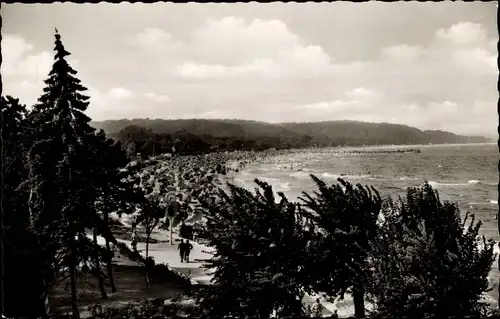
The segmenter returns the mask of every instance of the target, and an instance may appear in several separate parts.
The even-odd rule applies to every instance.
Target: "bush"
[[[155,264],[151,271],[151,274],[156,277],[160,277],[171,282],[178,284],[182,286],[187,287],[191,286],[191,282],[189,278],[187,278],[187,276],[181,274],[176,271],[171,269],[168,265],[164,264]]]
[[[98,304],[89,306],[88,309],[92,319],[140,319],[151,318],[161,316],[163,309],[163,299],[158,298],[154,300],[145,300],[138,302],[130,302],[124,306],[117,305],[111,306],[103,306]]]
[[[130,302],[125,305],[121,305],[103,306],[99,304],[89,306],[88,309],[92,319],[138,319],[161,318],[163,319],[175,317],[180,318],[194,318],[194,316],[197,312],[196,305],[183,303],[181,299],[174,302],[165,303],[165,299],[159,298],[152,300],[144,300],[137,302]]]
[[[473,216],[468,224],[469,213],[462,222],[458,207],[454,204],[440,201],[438,194],[427,183],[421,188],[409,188],[405,201],[401,200],[396,204],[391,200],[386,201],[383,213],[385,220],[381,227],[381,234],[373,242],[374,252],[371,259],[373,274],[369,289],[379,315],[397,317],[415,316],[420,318],[429,317],[444,317],[470,315],[477,316],[485,314],[486,306],[479,298],[488,288],[488,274],[494,261],[493,242],[480,239],[479,230],[482,222],[475,222]]]
[[[275,309],[280,316],[303,314],[302,303],[303,291],[301,267],[301,261],[305,254],[306,241],[302,233],[302,217],[296,205],[288,201],[282,193],[277,194],[282,198],[278,203],[271,186],[263,182],[254,180],[259,187],[254,194],[240,187],[229,185],[230,194],[221,191],[219,200],[207,202],[207,235],[209,244],[215,248],[216,252],[207,267],[214,272],[213,284],[204,291],[200,298],[205,318],[233,316],[240,318],[268,318]]]

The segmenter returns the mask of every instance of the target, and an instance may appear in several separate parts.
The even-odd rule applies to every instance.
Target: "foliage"
[[[410,188],[407,192],[406,201],[400,200],[396,203],[389,199],[385,204],[383,211],[384,221],[380,235],[373,242],[373,257],[370,264],[373,271],[373,277],[370,281],[369,291],[375,302],[377,313],[383,316],[414,316],[422,318],[429,316],[443,317],[484,314],[485,309],[480,300],[481,294],[488,289],[488,274],[494,261],[493,242],[479,236],[480,223],[467,213],[465,219],[461,221],[459,208],[455,204],[440,201],[437,191],[426,183],[422,188]]]
[[[31,124],[29,134],[32,144],[28,154],[29,179],[27,184],[30,188],[31,225],[41,245],[42,258],[45,262],[43,269],[47,286],[63,273],[69,270],[71,285],[73,316],[78,317],[76,274],[78,264],[92,265],[100,279],[99,259],[105,251],[87,238],[88,231],[98,231],[109,239],[109,232],[98,213],[96,204],[101,193],[105,191],[106,176],[105,172],[112,164],[106,166],[103,160],[110,153],[104,142],[89,124],[90,118],[84,114],[89,104],[89,97],[84,94],[87,90],[76,77],[77,72],[64,59],[71,54],[63,46],[60,35],[55,31],[55,60],[48,78],[44,81],[46,85],[41,96],[29,116]],[[104,297],[103,285],[100,278],[101,291]]]
[[[207,317],[222,317],[228,315],[242,318],[269,317],[274,310],[281,316],[302,314],[303,286],[300,279],[303,271],[299,266],[305,253],[306,239],[302,232],[303,228],[300,212],[294,204],[289,202],[282,193],[277,193],[281,198],[277,204],[271,185],[256,180],[258,187],[254,194],[244,189],[229,184],[230,194],[221,191],[219,200],[209,204],[207,220],[207,237],[209,244],[217,250],[207,266],[214,273],[211,287],[207,289],[201,304]]]
[[[88,308],[92,319],[130,319],[171,318],[196,318],[195,314],[196,314],[198,310],[195,304],[185,301],[191,301],[184,298],[177,298],[175,297],[169,300],[164,300],[161,298],[150,300],[144,300],[137,302],[132,301],[125,305],[102,306],[98,304],[89,306]]]
[[[26,137],[26,131],[29,126],[26,107],[16,99],[10,96],[2,97],[0,105],[2,120],[1,124],[3,163],[3,194],[2,198],[3,212],[2,220],[3,234],[2,242],[3,250],[3,290],[9,293],[4,294],[3,313],[8,316],[39,316],[44,314],[44,287],[42,275],[40,271],[41,261],[39,253],[37,240],[29,226],[28,193],[23,184],[28,174],[25,161],[26,150],[29,143]],[[20,304],[19,300],[26,302],[33,307],[25,307]]]
[[[305,207],[309,212],[308,216],[314,222],[316,229],[310,248],[309,256],[306,261],[311,285],[313,290],[319,293],[325,293],[331,297],[343,296],[349,290],[353,291],[356,314],[362,316],[364,311],[363,304],[364,284],[367,278],[367,260],[370,255],[370,242],[378,233],[377,221],[382,202],[379,194],[374,188],[364,187],[360,184],[355,186],[339,178],[339,183],[329,186],[315,176],[311,175],[318,188],[313,197],[305,192],[301,199]]]
[[[178,139],[180,143],[178,146],[193,144],[197,144],[201,152],[213,151],[242,150],[255,150],[291,148],[342,146],[409,144],[488,142],[487,138],[474,136],[463,136],[441,131],[423,131],[409,126],[385,123],[370,123],[351,121],[335,121],[311,123],[291,123],[273,124],[262,122],[239,120],[216,120],[196,119],[180,120],[152,119],[125,119],[100,122],[94,122],[93,125],[104,130],[114,138],[123,142],[124,146],[133,143],[137,146],[137,151],[147,155],[152,155],[154,144],[155,154],[170,152],[174,141]],[[186,149],[182,152],[192,152]]]
[[[103,306],[99,304],[89,306],[88,309],[92,319],[119,319],[138,319],[153,318],[161,315],[162,310],[163,306],[163,300],[159,298],[155,300],[144,300],[140,302],[136,302],[130,301],[127,305],[123,306]]]

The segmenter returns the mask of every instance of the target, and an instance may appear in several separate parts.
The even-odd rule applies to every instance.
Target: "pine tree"
[[[49,283],[61,271],[67,268],[70,274],[73,317],[78,318],[76,274],[79,263],[91,261],[95,248],[89,241],[83,240],[86,236],[86,231],[93,229],[95,220],[94,207],[96,196],[94,181],[94,168],[86,161],[93,156],[90,146],[94,137],[94,129],[89,125],[90,119],[84,113],[89,104],[89,97],[82,94],[87,90],[75,76],[77,72],[64,59],[71,54],[66,51],[61,41],[61,36],[55,31],[55,61],[47,79],[44,81],[46,85],[30,116],[33,123],[31,135],[33,142],[29,155],[30,181],[31,190],[30,203],[33,227],[44,246],[45,273]]]
[[[311,219],[317,227],[317,231],[312,241],[310,254],[306,260],[311,276],[311,288],[318,293],[324,293],[331,297],[343,296],[348,290],[352,291],[356,317],[361,318],[365,316],[364,302],[365,290],[365,283],[368,277],[367,270],[367,261],[369,256],[371,239],[377,236],[377,221],[382,204],[380,196],[376,190],[359,184],[355,186],[339,178],[339,183],[329,186],[315,176],[311,175],[318,188],[313,197],[306,193],[302,199]]]
[[[438,193],[426,183],[422,188],[408,188],[406,202],[401,199],[396,203],[391,200],[387,201],[383,210],[384,219],[379,236],[373,242],[373,257],[370,262],[373,274],[368,289],[376,305],[376,310],[379,316],[402,317],[412,316],[420,318],[429,317],[437,317],[442,318],[484,314],[485,308],[480,300],[481,294],[488,290],[488,274],[494,261],[493,242],[480,237],[479,232],[481,224],[468,214],[462,221],[457,204],[440,201]]]

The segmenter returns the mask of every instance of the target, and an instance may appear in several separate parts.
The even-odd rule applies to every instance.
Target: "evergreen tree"
[[[2,97],[0,105],[2,120],[1,126],[3,161],[2,171],[3,175],[2,185],[3,189],[2,203],[3,207],[2,225],[3,229],[2,247],[3,251],[3,305],[2,314],[11,317],[17,316],[34,317],[46,315],[44,289],[40,269],[40,262],[37,248],[38,244],[29,228],[28,193],[24,187],[24,183],[27,177],[27,173],[25,160],[27,143],[26,136],[26,130],[29,124],[26,118],[27,112],[26,107],[20,104],[19,100],[10,96]],[[33,306],[29,308],[19,303],[20,299]]]
[[[311,175],[318,188],[313,197],[305,192],[302,200],[310,213],[309,216],[317,227],[311,245],[309,256],[306,260],[310,275],[311,288],[318,293],[324,293],[331,297],[343,297],[346,292],[351,291],[353,296],[356,317],[361,318],[365,316],[364,304],[365,284],[368,277],[367,268],[367,261],[370,254],[370,242],[377,234],[377,220],[383,203],[375,188],[365,187],[359,184],[355,186],[339,178],[339,183],[329,186],[315,176]]]
[[[212,283],[203,297],[201,305],[206,310],[205,317],[218,317],[231,316],[241,318],[268,318],[274,311],[279,316],[299,316],[304,314],[302,299],[304,292],[304,286],[301,280],[304,270],[300,265],[306,251],[306,239],[301,211],[282,194],[278,193],[281,199],[277,204],[271,185],[255,180],[259,187],[254,194],[244,189],[229,184],[230,194],[221,191],[219,200],[212,200],[206,203],[208,209],[206,213],[207,223],[206,235],[209,243],[216,250],[207,267],[214,273]]]
[[[368,289],[376,305],[377,314],[383,317],[413,317],[417,318],[432,317],[444,318],[454,316],[481,315],[486,310],[480,300],[481,294],[488,290],[488,274],[494,261],[493,242],[479,236],[481,222],[477,222],[467,213],[463,222],[457,205],[449,202],[441,202],[437,193],[426,183],[422,188],[408,188],[406,201],[400,200],[396,203],[389,199],[385,204],[383,211],[384,219],[380,234],[373,242],[373,256],[370,263],[373,275]]]
[[[32,225],[43,247],[47,283],[51,282],[60,271],[69,270],[71,286],[73,317],[79,317],[77,302],[77,289],[76,278],[78,266],[81,262],[90,262],[95,248],[86,238],[86,232],[94,228],[96,192],[94,173],[94,168],[86,161],[93,156],[91,146],[94,138],[94,129],[89,125],[90,119],[84,113],[89,103],[89,97],[82,94],[87,90],[75,76],[77,72],[71,68],[65,59],[70,53],[66,51],[56,30],[55,39],[55,61],[47,79],[44,81],[46,85],[30,116],[33,123],[31,134],[33,141],[29,154],[30,184],[31,188],[30,205],[32,216]]]

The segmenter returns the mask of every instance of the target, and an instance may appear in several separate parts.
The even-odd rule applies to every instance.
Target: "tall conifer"
[[[92,165],[88,165],[87,160],[91,154],[89,144],[94,135],[94,129],[89,125],[90,119],[84,113],[89,104],[89,97],[82,93],[87,90],[76,77],[77,72],[69,65],[65,58],[70,55],[61,42],[61,37],[56,29],[55,40],[55,61],[47,79],[44,81],[46,85],[31,114],[33,125],[32,135],[33,143],[29,155],[30,183],[31,188],[30,205],[33,227],[39,237],[40,242],[44,244],[44,260],[48,262],[45,271],[48,283],[61,270],[68,269],[70,274],[73,317],[78,318],[76,275],[78,265],[89,260],[95,247],[87,240],[85,232],[92,227],[94,206],[96,193],[92,178]]]

